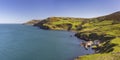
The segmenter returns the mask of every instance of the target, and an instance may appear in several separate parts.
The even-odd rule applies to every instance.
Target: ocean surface
[[[91,49],[87,50],[86,51],[83,47],[79,47],[81,46],[79,45],[81,41],[81,40],[76,38],[75,36],[74,38],[74,33],[65,31],[57,31],[43,30],[36,27],[24,25],[18,24],[0,24],[0,60],[72,60],[76,57],[81,55],[90,54],[94,52]]]

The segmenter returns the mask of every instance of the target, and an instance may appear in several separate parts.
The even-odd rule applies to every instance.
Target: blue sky
[[[60,17],[60,16],[63,17],[82,17],[87,18],[100,16],[112,13],[118,11],[120,11],[120,0],[0,0],[0,23],[22,23],[28,21],[32,19],[43,19],[49,17],[57,16]]]

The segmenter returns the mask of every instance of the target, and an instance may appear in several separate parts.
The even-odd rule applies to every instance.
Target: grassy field
[[[48,27],[52,30],[68,30],[70,27],[70,30],[76,30],[77,28],[76,27],[80,25],[82,23],[83,19],[79,18],[75,18],[63,17],[52,17],[45,19],[49,22],[43,24],[43,25]]]

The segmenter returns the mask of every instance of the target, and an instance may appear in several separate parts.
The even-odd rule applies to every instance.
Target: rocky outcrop
[[[49,27],[44,25],[44,24],[48,22],[47,20],[43,20],[33,25],[34,26],[38,27],[42,29],[49,30],[50,28]]]

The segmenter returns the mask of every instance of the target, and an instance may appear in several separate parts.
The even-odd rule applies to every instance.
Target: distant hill
[[[39,22],[41,21],[39,20],[32,20],[30,21],[29,21],[25,23],[22,23],[28,25],[33,25],[38,23]]]
[[[96,19],[108,20],[113,20],[120,21],[120,11],[113,13],[105,16],[99,17]]]

